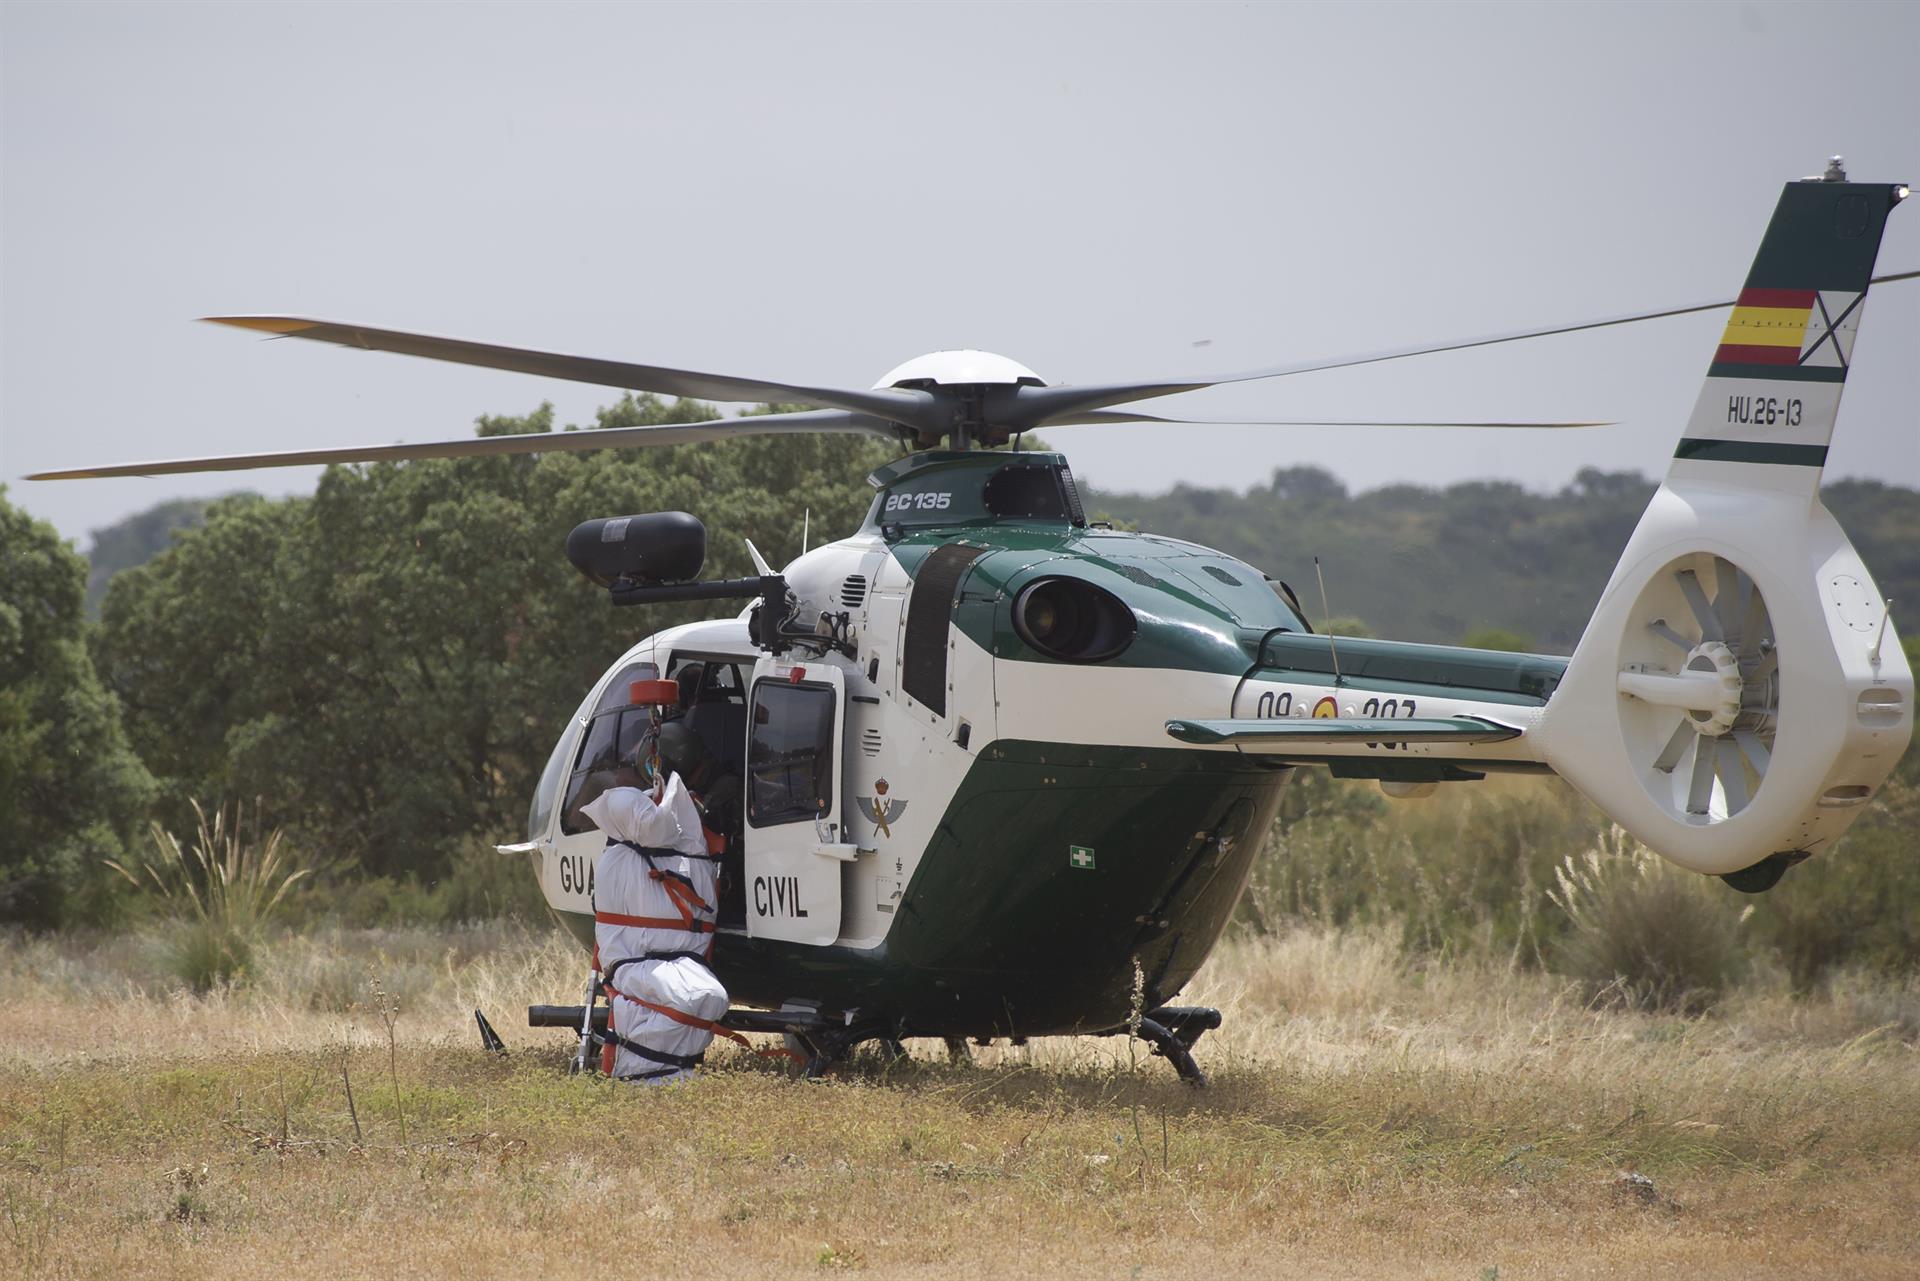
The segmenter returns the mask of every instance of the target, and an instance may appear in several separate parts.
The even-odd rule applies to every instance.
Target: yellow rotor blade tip
[[[208,322],[272,333],[287,334],[313,327],[312,322],[295,318],[258,316],[211,316],[201,318]]]

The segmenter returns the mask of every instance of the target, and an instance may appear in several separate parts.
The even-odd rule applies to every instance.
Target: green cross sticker
[[[1078,846],[1070,846],[1070,866],[1077,869],[1091,870],[1095,868],[1095,854],[1093,848]]]

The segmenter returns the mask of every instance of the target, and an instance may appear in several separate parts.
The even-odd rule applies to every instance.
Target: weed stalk
[[[370,977],[370,986],[375,1002],[375,1008],[385,1028],[389,1051],[390,1082],[393,1092],[394,1106],[402,1147],[408,1144],[406,1117],[397,1074],[397,1047],[396,1026],[400,1011],[398,1000],[386,992],[377,975]]]
[[[341,1046],[341,1062],[340,1067],[347,1104],[354,1131],[356,1147],[363,1144],[363,1132],[358,1118],[352,1090],[349,1069],[349,1061],[351,1050],[350,1044],[343,1042]]]

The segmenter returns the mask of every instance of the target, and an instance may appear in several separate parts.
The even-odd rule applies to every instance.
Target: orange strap
[[[708,811],[700,794],[689,789],[688,793],[702,819],[702,832],[708,857],[717,858],[726,852],[726,837],[721,833],[714,830],[704,822]]]
[[[690,920],[698,910],[712,910],[710,905],[687,883],[682,879],[655,870],[650,872],[651,878],[660,883],[667,894]]]
[[[594,915],[597,923],[700,933],[713,933],[716,927],[713,922],[694,919],[643,917],[597,910]]]
[[[674,1021],[689,1027],[706,1030],[715,1035],[727,1038],[756,1054],[768,1057],[788,1057],[804,1063],[804,1056],[783,1047],[775,1049],[761,1049],[753,1046],[742,1034],[715,1021],[703,1019],[667,1005],[651,1002],[609,986],[610,991],[642,1007],[662,1014]]]

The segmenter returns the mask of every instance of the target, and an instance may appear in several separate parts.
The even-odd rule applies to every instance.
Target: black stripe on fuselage
[[[1822,467],[1825,463],[1829,447],[1822,445],[1790,444],[1696,438],[1682,438],[1676,450],[1674,458],[1711,462],[1731,462]]]
[[[1815,383],[1844,383],[1848,368],[1837,366],[1790,364],[1784,365],[1759,365],[1716,362],[1709,366],[1708,377],[1773,381],[1793,381]]]

